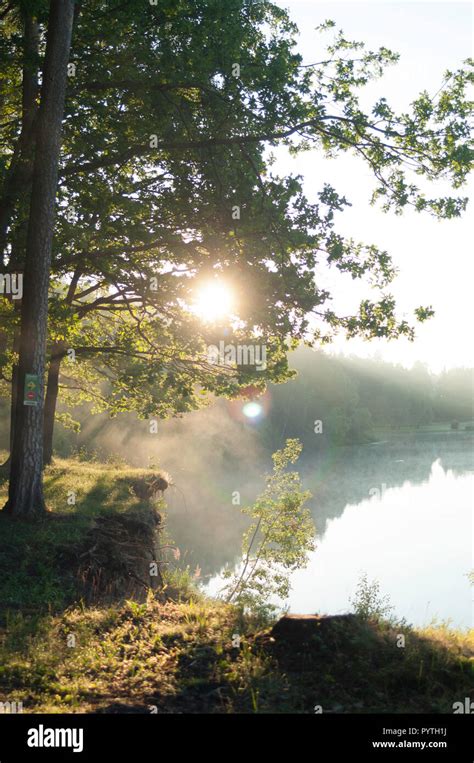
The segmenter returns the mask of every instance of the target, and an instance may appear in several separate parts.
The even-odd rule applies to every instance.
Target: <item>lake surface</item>
[[[306,569],[293,573],[289,608],[291,612],[333,614],[350,610],[350,601],[362,573],[379,582],[382,595],[388,595],[397,615],[416,625],[428,624],[433,618],[450,621],[455,627],[473,627],[473,590],[466,575],[473,567],[474,458],[472,434],[463,432],[431,432],[392,436],[380,442],[367,445],[330,449],[300,462],[299,468],[305,487],[312,491],[311,509],[317,531],[317,546]],[[184,560],[200,566],[207,591],[214,594],[221,586],[219,572],[225,564],[238,564],[242,524],[238,507],[232,505],[228,499],[239,480],[236,466],[231,479],[227,468],[214,475],[214,489],[208,497],[209,511],[205,533],[189,514],[176,514],[170,524],[170,534],[184,552]],[[248,500],[252,500],[261,487],[256,475],[247,475]]]

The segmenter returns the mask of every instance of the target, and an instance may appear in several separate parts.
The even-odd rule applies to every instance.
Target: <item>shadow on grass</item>
[[[192,646],[178,661],[177,682],[180,689],[172,701],[173,711],[201,713],[218,712],[259,713],[453,713],[453,703],[474,695],[473,648],[460,648],[421,635],[406,624],[396,628],[384,622],[366,621],[355,616],[323,618],[325,625],[319,632],[303,638],[277,637],[275,629],[248,639],[238,651],[229,646],[219,655],[212,644]]]
[[[87,475],[89,483],[81,483],[80,475],[71,475],[67,469],[54,469],[46,474],[45,483],[46,501],[51,510],[44,518],[30,522],[18,521],[0,512],[0,625],[4,620],[9,610],[20,610],[24,613],[58,612],[83,596],[74,563],[84,550],[83,546],[93,537],[97,523],[103,518],[129,514],[149,508],[142,502],[138,501],[128,488],[126,479],[119,479],[114,471]],[[75,505],[68,505],[68,499],[77,485],[77,497]]]

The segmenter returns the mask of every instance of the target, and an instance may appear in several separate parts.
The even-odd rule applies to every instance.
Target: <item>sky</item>
[[[470,208],[462,219],[438,221],[428,215],[408,211],[400,217],[369,205],[369,198],[375,184],[369,169],[358,158],[345,156],[330,161],[314,151],[292,158],[285,149],[278,149],[275,170],[282,174],[290,172],[303,175],[305,192],[310,201],[316,201],[316,194],[327,181],[351,201],[352,206],[338,216],[336,229],[343,234],[388,250],[400,274],[389,288],[399,304],[399,315],[411,320],[415,307],[432,305],[437,315],[426,323],[417,325],[417,338],[411,343],[404,339],[395,342],[351,340],[337,340],[333,350],[370,356],[376,353],[385,360],[410,366],[417,361],[425,362],[435,372],[449,367],[474,365],[474,344],[472,337],[474,267],[472,257],[473,212]],[[399,63],[389,68],[383,78],[368,86],[364,98],[365,107],[383,95],[397,111],[406,110],[422,89],[435,94],[441,84],[444,70],[459,68],[463,60],[473,55],[473,5],[467,2],[387,2],[383,0],[342,2],[320,2],[316,0],[276,0],[276,4],[287,9],[300,30],[298,49],[305,65],[320,60],[325,38],[314,28],[327,19],[333,19],[348,38],[364,41],[370,50],[385,46],[401,54]],[[361,297],[371,294],[338,277],[335,281],[343,306],[356,307]],[[461,195],[471,195],[473,183],[461,189]],[[448,190],[443,187],[440,196]]]

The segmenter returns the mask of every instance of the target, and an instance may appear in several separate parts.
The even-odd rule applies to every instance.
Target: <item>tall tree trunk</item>
[[[11,161],[0,201],[0,268],[12,272],[23,271],[24,247],[22,230],[26,229],[27,220],[22,221],[16,241],[12,241],[10,258],[6,267],[3,263],[3,257],[6,249],[8,232],[13,211],[20,198],[25,199],[31,195],[31,187],[33,167],[35,138],[34,127],[38,109],[37,101],[39,90],[38,80],[39,66],[39,30],[36,18],[24,8],[23,13],[23,57],[22,80],[22,127]],[[10,454],[7,460],[0,468],[4,473],[9,471],[10,466],[16,408],[18,368],[16,362],[12,369],[10,424]],[[18,352],[19,332],[15,328],[13,340],[13,351]],[[8,343],[8,332],[2,333]]]
[[[13,448],[13,436],[14,430],[17,398],[18,386],[17,388],[18,378],[18,367],[17,363],[13,363],[12,367],[11,384],[10,420],[9,445],[10,453],[6,461],[0,465],[0,473],[3,477],[8,474],[10,469],[12,446]],[[18,353],[20,335],[17,327],[15,326],[13,340],[13,351]],[[5,347],[7,346],[8,338],[7,333],[4,336],[0,335],[0,342],[5,341]]]
[[[55,412],[57,403],[59,384],[59,376],[62,357],[61,351],[65,348],[61,342],[54,346],[49,366],[44,411],[43,451],[43,463],[45,466],[51,463],[53,450],[53,440],[55,417]]]
[[[45,402],[44,420],[43,455],[43,465],[51,464],[53,448],[53,439],[55,419],[55,413],[57,404],[59,385],[59,377],[61,361],[66,352],[66,344],[62,340],[53,345],[48,372],[47,388]],[[83,270],[78,266],[73,273],[72,277],[65,300],[65,304],[71,305]]]
[[[11,400],[10,423],[10,458],[13,447],[14,436],[15,418],[18,395],[18,365],[16,362],[12,368],[12,387]],[[13,344],[13,348],[14,352],[18,352],[19,348],[20,337],[19,330],[15,328]]]
[[[70,48],[74,13],[74,0],[51,0],[49,16],[47,41],[37,129],[33,178],[25,263],[17,389],[18,395],[16,409],[8,501],[4,509],[14,517],[31,518],[42,515],[46,510],[43,493],[42,476],[43,453],[44,381],[48,307],[48,293],[62,124],[67,77],[67,67]],[[38,379],[38,401],[36,405],[26,407],[23,402],[26,373],[36,375]]]

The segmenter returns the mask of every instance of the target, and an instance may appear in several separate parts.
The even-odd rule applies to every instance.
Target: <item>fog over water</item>
[[[157,433],[150,433],[150,422],[125,413],[112,420],[105,415],[93,416],[85,409],[72,412],[83,424],[79,436],[56,424],[55,447],[57,455],[68,455],[83,447],[87,461],[96,450],[99,460],[114,455],[135,467],[158,467],[170,473],[173,483],[166,492],[166,533],[179,549],[180,559],[171,558],[169,563],[200,570],[200,582],[215,594],[222,586],[218,576],[224,567],[239,564],[242,534],[248,523],[240,508],[253,502],[264,486],[264,477],[272,468],[271,454],[293,436],[303,442],[303,453],[295,468],[300,472],[304,488],[313,493],[309,503],[316,529],[316,548],[306,569],[293,574],[289,606],[292,612],[346,612],[362,572],[379,581],[382,593],[389,595],[397,615],[419,625],[435,618],[452,620],[455,626],[472,626],[472,592],[467,575],[473,569],[474,435],[472,371],[462,367],[435,376],[422,366],[411,369],[356,357],[344,361],[304,349],[293,354],[290,364],[298,369],[298,377],[280,386],[271,385],[263,396],[255,396],[252,405],[261,411],[255,418],[245,418],[247,399],[216,400],[207,408],[157,423]],[[0,446],[8,446],[8,408],[3,410]],[[314,421],[323,420],[322,433],[315,433]]]
[[[472,555],[474,462],[472,433],[463,431],[433,431],[387,434],[382,441],[360,445],[336,446],[328,444],[317,453],[304,452],[298,465],[305,487],[313,493],[310,505],[317,532],[317,546],[306,569],[293,574],[289,608],[295,612],[346,612],[361,573],[366,572],[370,580],[378,579],[383,593],[389,595],[397,615],[419,625],[434,618],[451,620],[455,626],[472,626],[472,590],[466,576],[473,566]],[[98,446],[112,449],[137,466],[159,465],[172,475],[174,485],[167,492],[167,531],[180,550],[180,564],[201,568],[201,581],[213,593],[220,589],[219,571],[226,565],[238,564],[242,532],[247,522],[231,499],[238,490],[242,506],[254,500],[263,487],[263,475],[271,469],[270,451],[263,446],[258,423],[246,423],[235,415],[236,405],[220,401],[210,408],[186,415],[183,419],[159,422],[157,434],[150,434],[148,422],[137,422],[130,416],[130,426],[103,421],[95,433],[96,422],[92,418],[83,433],[85,441],[92,435]]]

